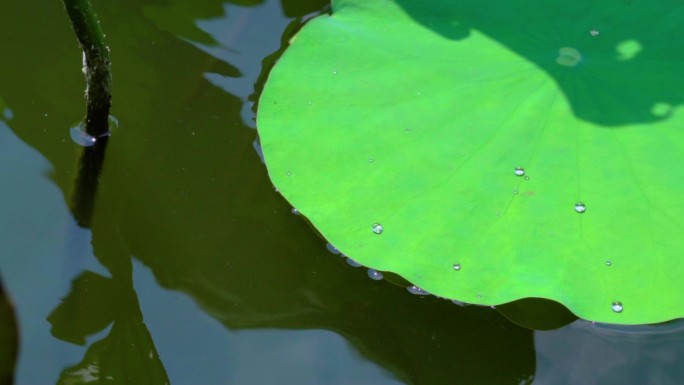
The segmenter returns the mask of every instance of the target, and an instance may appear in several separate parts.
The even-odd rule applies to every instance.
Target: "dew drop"
[[[381,234],[383,231],[383,227],[382,225],[378,223],[374,223],[372,226],[372,229],[373,233],[377,234]]]
[[[384,278],[383,276],[380,272],[373,269],[368,269],[367,273],[370,279],[371,278],[373,280],[378,281],[382,280]]]
[[[337,73],[338,73],[336,69],[333,69],[332,72],[333,75],[337,75]]]
[[[412,294],[417,295],[428,295],[430,294],[426,291],[417,286],[413,285],[408,287],[407,286],[407,291]]]
[[[613,302],[611,306],[611,308],[614,312],[619,313],[621,313],[623,310],[623,306],[621,302]]]
[[[359,263],[350,258],[347,258],[346,260],[347,264],[353,267],[360,267],[363,266]]]
[[[514,170],[515,175],[517,176],[521,176],[525,175],[525,171],[524,168],[520,167],[516,167]]]
[[[461,270],[461,265],[458,263],[457,263],[452,266],[453,270],[457,271]]]
[[[611,266],[612,264],[613,263],[609,260],[606,260],[605,263],[606,266]]]
[[[527,175],[525,175],[524,178],[524,180],[528,180],[531,178]]]
[[[600,33],[598,29],[594,28],[589,31],[591,32],[589,32],[592,37],[595,37],[599,35]]]
[[[285,174],[287,175],[285,176],[291,176],[292,174],[290,170],[286,170]]]
[[[292,214],[296,215],[300,215],[300,213],[298,209],[296,208],[292,208],[291,211]]]
[[[369,158],[368,161],[370,163],[374,163],[375,162],[373,158]]]
[[[327,243],[326,245],[326,249],[333,254],[338,255],[342,254],[341,253],[339,250],[330,243]]]
[[[580,202],[579,202],[575,204],[574,208],[577,213],[583,213],[586,211],[586,207],[584,203]]]
[[[514,189],[513,192],[513,194],[517,195],[519,192],[517,189]]]
[[[556,61],[558,64],[567,67],[572,67],[577,66],[582,59],[582,55],[577,49],[570,47],[563,47],[559,49],[559,55]]]

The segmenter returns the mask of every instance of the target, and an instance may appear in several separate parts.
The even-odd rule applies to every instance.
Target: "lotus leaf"
[[[635,0],[513,0],[504,2],[492,0],[333,0],[332,14],[314,18],[297,34],[270,74],[259,103],[258,129],[270,178],[286,199],[344,254],[376,270],[395,272],[434,295],[475,304],[496,305],[534,296],[558,301],[583,319],[620,324],[639,324],[660,322],[684,316],[680,295],[684,288],[684,166],[684,39],[684,3],[674,0],[651,2]]]

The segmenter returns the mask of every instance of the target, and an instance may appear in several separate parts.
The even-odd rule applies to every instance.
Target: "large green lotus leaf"
[[[433,294],[470,303],[496,305],[532,296],[556,300],[584,319],[623,324],[653,323],[684,316],[681,294],[684,290],[684,116],[680,108],[684,100],[684,5],[681,1],[597,0],[461,0],[333,0],[333,14],[314,19],[303,28],[271,73],[259,103],[258,127],[269,174],[286,199],[311,221],[324,237],[352,259],[378,270],[395,272]],[[383,225],[380,235],[373,231],[373,224]]]

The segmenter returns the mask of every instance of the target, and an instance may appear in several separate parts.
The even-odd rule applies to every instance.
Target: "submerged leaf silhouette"
[[[272,72],[260,100],[258,122],[261,143],[271,179],[285,197],[341,252],[374,269],[398,273],[430,293],[470,303],[498,305],[529,296],[556,300],[584,319],[623,324],[655,323],[684,316],[680,298],[684,245],[680,235],[684,222],[684,171],[670,166],[684,162],[681,107],[684,84],[684,43],[664,38],[681,32],[684,5],[673,0],[655,3],[575,1],[473,1],[333,0],[333,14],[314,19],[303,28]]]
[[[96,342],[91,345],[80,363],[63,371],[57,383],[61,384],[77,384],[98,383],[164,385],[170,382],[157,352],[150,334],[142,320],[142,316],[138,309],[137,313],[132,309],[124,313],[115,321],[110,332],[106,338]]]
[[[47,317],[52,326],[51,333],[61,340],[84,346],[86,336],[99,332],[113,321],[117,310],[117,301],[113,280],[89,271],[85,271],[78,277],[72,281],[72,287],[67,297],[63,299],[61,304]]]
[[[1,279],[0,281],[0,385],[11,385],[13,382],[15,366],[18,350],[19,340],[19,336],[16,319],[13,307],[4,291]]]

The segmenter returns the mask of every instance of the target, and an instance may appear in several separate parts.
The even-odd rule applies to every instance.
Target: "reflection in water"
[[[94,381],[145,384],[168,384],[168,378],[147,328],[143,322],[136,294],[132,287],[130,277],[117,277],[107,278],[89,271],[85,271],[73,281],[71,291],[58,307],[47,317],[52,327],[51,332],[55,337],[65,341],[81,345],[85,344],[87,336],[101,331],[111,324],[112,326],[105,338],[91,344],[81,362],[64,370],[56,383],[61,384],[86,384]]]
[[[684,354],[684,324],[683,320],[656,325],[634,326],[623,326],[596,324],[581,320],[556,331],[535,333],[535,343],[537,354],[537,369],[535,385],[567,385],[580,383],[588,385],[649,384],[678,384],[684,375],[684,369],[681,364],[681,358]],[[558,373],[566,373],[562,377]]]
[[[81,362],[62,371],[58,384],[85,384],[95,382],[102,383],[106,382],[167,385],[169,381],[165,370],[160,360],[151,337],[144,323],[132,282],[131,258],[127,253],[114,249],[96,248],[95,255],[111,274],[111,279],[86,270],[73,281],[70,292],[47,318],[52,326],[52,335],[61,340],[81,345],[86,343],[86,337],[99,332],[112,323],[111,329],[105,338],[90,345]],[[90,228],[109,139],[109,118],[111,81],[109,51],[102,41],[104,35],[99,27],[100,22],[90,9],[90,3],[64,2],[84,52],[84,72],[86,76],[86,116],[81,126],[82,130],[72,128],[70,134],[77,145],[83,146],[72,196],[72,213],[79,226]],[[97,231],[93,230],[93,247],[97,247],[102,238],[116,237],[116,234],[99,226]]]
[[[248,28],[249,24],[256,23],[267,25],[275,30],[284,31],[291,21],[281,15],[281,5],[275,1],[268,1],[256,6],[241,6],[228,3],[224,4],[224,17],[196,21],[199,28],[215,38],[216,44],[210,45],[190,41],[193,45],[215,58],[235,66],[240,70],[239,76],[234,76],[206,71],[203,76],[211,83],[227,92],[240,98],[242,105],[241,115],[243,124],[252,128],[256,128],[252,102],[250,98],[254,93],[254,87],[262,69],[261,65],[264,58],[279,50],[281,43],[281,35],[264,33],[264,29]]]
[[[105,156],[109,135],[98,137],[91,145],[84,147],[81,157],[79,161],[78,170],[72,197],[72,212],[78,224],[83,227],[90,227],[93,211],[93,206],[96,198],[100,176]]]
[[[107,149],[107,162],[102,167],[99,189],[92,211],[92,252],[100,264],[98,274],[73,261],[74,247],[70,246],[63,256],[58,251],[60,243],[44,241],[43,232],[78,231],[64,225],[63,215],[49,212],[63,208],[50,191],[31,196],[21,207],[41,218],[40,226],[21,225],[10,234],[39,234],[35,239],[23,239],[21,254],[35,279],[14,278],[23,306],[31,308],[37,287],[51,290],[47,313],[34,316],[42,326],[47,315],[56,338],[90,346],[83,353],[52,345],[47,360],[38,346],[26,349],[20,365],[28,383],[36,368],[66,367],[60,381],[84,380],[96,364],[101,377],[127,378],[122,368],[128,365],[141,384],[167,382],[163,359],[171,380],[188,377],[195,384],[241,370],[243,383],[259,378],[244,371],[244,361],[226,359],[234,344],[252,349],[248,356],[284,360],[292,350],[280,349],[273,355],[274,328],[289,336],[287,346],[303,343],[301,330],[329,330],[341,336],[361,354],[349,367],[377,363],[406,384],[529,384],[535,367],[532,332],[510,323],[492,309],[461,306],[435,298],[409,295],[406,290],[383,281],[370,281],[366,270],[348,268],[343,258],[331,258],[324,244],[273,190],[260,160],[253,154],[253,117],[244,106],[254,99],[284,43],[313,9],[324,9],[326,1],[293,1],[238,2],[224,6],[223,1],[168,1],[161,5],[128,0],[101,4],[100,16],[107,25],[116,73],[113,113],[123,122]],[[82,93],[67,91],[82,82],[80,70],[73,71],[73,58],[62,51],[74,40],[58,5],[43,3],[44,18],[16,2],[0,3],[6,31],[33,30],[31,34],[2,35],[8,54],[0,58],[9,71],[0,73],[0,87],[14,114],[12,130],[49,160],[54,170],[49,176],[65,198],[69,196],[75,174],[76,152],[66,128],[82,114]],[[333,373],[339,353],[335,349],[308,368],[331,384],[347,377]],[[60,305],[57,298],[63,293],[54,265],[56,255],[62,258],[73,284]],[[148,267],[163,290],[147,281],[133,281],[131,255]],[[26,61],[21,52],[44,41],[58,42],[45,48],[41,62]],[[218,362],[209,368],[211,376],[193,369],[192,362]],[[331,332],[309,333],[321,344],[331,338]],[[277,374],[283,383],[297,383],[285,370]],[[12,208],[21,197],[11,196],[0,207]],[[192,298],[202,311],[180,303],[188,300],[179,291]],[[252,331],[228,337],[224,329]],[[220,329],[209,335],[206,326],[220,323]],[[250,364],[262,369],[270,364],[263,359]],[[181,342],[194,342],[191,356]],[[51,71],[44,71],[43,62],[51,62]],[[39,176],[42,169],[22,171]],[[146,312],[144,323],[137,296]],[[37,97],[26,101],[27,89]],[[342,345],[337,339],[325,347]],[[37,73],[38,78],[18,74]],[[264,44],[249,44],[251,38]]]

